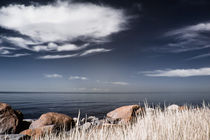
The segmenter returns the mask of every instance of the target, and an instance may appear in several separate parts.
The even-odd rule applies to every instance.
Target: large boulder
[[[137,113],[135,112],[141,107],[138,105],[130,105],[126,106],[123,106],[116,109],[108,113],[107,114],[107,119],[113,121],[113,123],[127,123],[131,121]]]
[[[67,131],[71,129],[75,125],[74,120],[70,117],[64,114],[52,112],[48,112],[50,113],[42,114],[39,119],[31,123],[30,127],[28,128],[32,129],[41,127],[49,125],[54,125],[58,128],[67,130]]]
[[[5,103],[0,103],[0,134],[11,134],[18,133],[19,129],[20,129],[20,125],[23,119],[23,114],[19,111],[13,110],[10,105],[9,105]]]

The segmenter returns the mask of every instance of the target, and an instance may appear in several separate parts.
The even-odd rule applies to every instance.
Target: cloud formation
[[[92,54],[104,52],[108,52],[112,50],[111,49],[99,48],[95,48],[97,49],[93,49],[87,50],[81,54],[80,55],[80,56],[84,56]]]
[[[46,55],[38,57],[38,59],[56,59],[69,58],[77,56],[77,54],[71,54],[67,55]]]
[[[29,5],[29,6],[14,4],[0,8],[0,27],[17,32],[21,34],[21,36],[6,36],[4,35],[0,36],[1,40],[0,44],[7,42],[13,44],[16,48],[27,50],[36,53],[43,51],[50,53],[53,52],[57,52],[56,56],[62,55],[58,52],[66,52],[65,56],[66,59],[69,51],[77,51],[82,50],[87,47],[93,44],[103,43],[109,40],[108,37],[114,33],[117,33],[126,29],[126,25],[129,18],[125,15],[123,10],[119,9],[115,9],[111,7],[92,4],[93,3],[84,3],[62,2],[57,2],[46,5]],[[82,56],[96,52],[107,52],[104,48],[99,48],[94,50],[85,52],[80,56]],[[7,53],[5,48],[3,54]],[[43,58],[47,58],[44,55]],[[56,58],[61,58],[59,57],[53,57]]]
[[[118,81],[116,82],[109,82],[112,83],[110,84],[123,86],[130,85],[126,82]]]
[[[208,53],[204,54],[198,55],[188,59],[188,60],[192,60],[204,58],[210,57],[210,53]]]
[[[173,69],[165,70],[161,70],[149,71],[143,72],[146,76],[155,77],[184,77],[199,76],[210,76],[210,68],[208,67],[204,68],[194,69],[177,69],[171,70]]]
[[[48,78],[62,78],[63,76],[59,74],[54,73],[56,74],[45,74],[45,77]]]
[[[166,44],[168,45],[162,45],[165,46],[161,49],[168,52],[178,53],[191,51],[204,49],[209,48],[210,48],[210,42],[209,38],[210,30],[210,22],[205,22],[207,23],[200,23],[196,25],[187,26],[179,29],[173,30],[169,32],[164,35],[164,39],[170,40],[168,41],[170,42]]]
[[[69,80],[87,80],[88,78],[87,77],[79,76],[71,76],[70,75]]]

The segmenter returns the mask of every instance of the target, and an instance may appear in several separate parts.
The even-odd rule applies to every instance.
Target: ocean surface
[[[14,109],[18,109],[24,114],[24,118],[29,119],[34,119],[38,118],[42,114],[48,112],[57,112],[66,114],[72,117],[77,117],[79,109],[81,114],[81,117],[93,115],[102,118],[106,115],[106,113],[114,109],[123,105],[137,104],[144,105],[145,100],[150,106],[158,105],[161,106],[172,104],[176,104],[181,105],[185,104],[192,105],[196,105],[201,106],[204,100],[206,103],[210,103],[210,93],[185,93],[187,92],[181,93],[160,93],[156,92],[154,93],[150,92],[130,93],[40,93],[36,93],[4,92],[0,92],[0,102],[4,102],[10,104]]]

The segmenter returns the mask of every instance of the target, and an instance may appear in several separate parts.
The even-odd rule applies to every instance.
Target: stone
[[[107,112],[107,117],[108,121],[113,121],[115,123],[127,123],[131,121],[133,121],[131,120],[135,117],[136,113],[136,111],[141,107],[138,105],[130,105],[126,106],[123,106],[116,109],[108,113]]]
[[[27,135],[19,134],[9,134],[7,135],[0,135],[0,140],[30,140],[31,137]]]
[[[28,129],[21,132],[20,134],[25,135],[27,135],[36,139],[40,139],[38,138],[45,136],[47,134],[55,133],[56,131],[56,127],[53,125],[48,125],[46,126],[41,127],[30,129]]]
[[[75,125],[74,120],[70,117],[64,114],[52,112],[48,112],[50,113],[42,114],[39,119],[31,123],[30,127],[28,128],[32,129],[41,127],[49,125],[55,125],[57,127],[61,129],[65,129],[67,131],[71,129]]]
[[[90,122],[86,122],[86,123],[82,125],[82,130],[87,130],[91,127],[91,123]]]
[[[22,121],[23,117],[23,114],[19,111],[13,110],[10,105],[9,105],[5,103],[0,103],[0,134],[14,134],[19,132],[20,125]]]
[[[179,110],[179,106],[175,104],[173,104],[167,107],[168,112],[169,111],[178,111]]]

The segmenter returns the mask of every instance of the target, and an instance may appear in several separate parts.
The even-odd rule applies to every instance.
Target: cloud
[[[199,76],[210,76],[210,68],[206,67],[207,68],[191,69],[178,69],[170,70],[172,69],[166,70],[161,70],[149,71],[143,72],[146,76],[157,77],[184,77]]]
[[[196,56],[192,57],[186,60],[192,60],[199,59],[203,58],[210,57],[210,53],[205,53],[207,54],[203,54]]]
[[[113,82],[103,82],[106,84],[118,85],[123,86],[129,85],[127,82],[117,81]],[[100,81],[97,80],[98,84]]]
[[[168,43],[161,46],[163,46],[160,50],[174,53],[188,52],[189,51],[199,50],[203,49],[210,48],[210,42],[209,38],[210,30],[210,22],[205,22],[207,23],[201,23],[194,25],[188,26],[168,32],[164,35],[164,39],[169,41],[168,42]]]
[[[126,26],[130,17],[125,15],[125,12],[121,9],[115,9],[111,7],[107,6],[98,5],[90,3],[60,2],[50,3],[46,5],[28,5],[28,6],[16,4],[12,4],[0,8],[0,27],[14,31],[20,33],[20,36],[17,37],[0,35],[1,43],[7,42],[11,43],[16,47],[28,50],[37,53],[41,51],[44,51],[49,53],[54,52],[59,52],[78,51],[83,49],[93,44],[104,43],[109,40],[109,36],[113,34],[127,29]],[[83,54],[84,55],[94,53],[90,51]],[[60,58],[58,53],[57,55],[58,56],[53,59]],[[82,42],[79,44],[75,42]],[[97,52],[97,49],[94,51]]]
[[[77,56],[77,54],[72,54],[68,55],[47,55],[38,57],[38,59],[56,59],[69,58]]]
[[[124,86],[129,85],[127,82],[111,82],[111,84]]]
[[[62,78],[63,76],[59,74],[45,74],[45,77],[48,78]]]
[[[0,55],[0,56],[5,57],[12,57],[10,58],[15,57],[28,56],[31,54],[27,53],[20,53],[14,54],[10,54],[10,52],[6,53],[2,55]]]
[[[111,51],[111,49],[97,48],[95,49],[93,49],[87,50],[81,54],[80,55],[80,56],[84,56],[97,53],[107,52]]]
[[[88,78],[87,77],[79,76],[71,76],[70,75],[69,80],[87,80]]]

